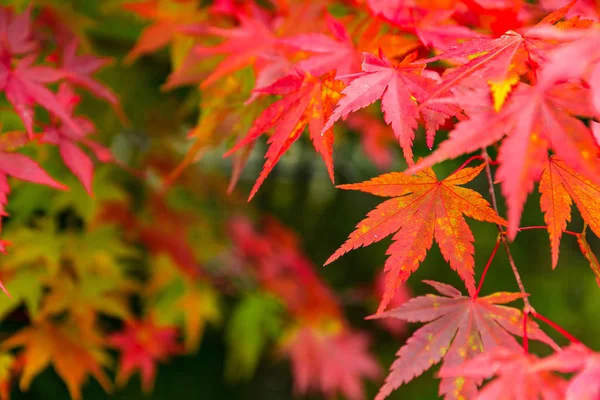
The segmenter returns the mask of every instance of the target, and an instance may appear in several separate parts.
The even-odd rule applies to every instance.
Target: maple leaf
[[[458,123],[447,139],[430,155],[417,165],[408,169],[406,173],[412,173],[435,164],[441,161],[484,148],[507,136],[500,148],[498,157],[499,165],[495,178],[501,182],[502,192],[505,196],[508,208],[508,235],[511,240],[516,236],[523,207],[528,194],[533,190],[534,184],[539,179],[550,148],[576,172],[588,177],[594,177],[600,181],[600,166],[597,155],[594,151],[597,147],[591,131],[575,115],[588,115],[592,113],[584,99],[589,98],[589,90],[566,83],[554,85],[548,88],[520,83],[499,112],[494,111],[488,101],[486,109],[473,114],[470,119]]]
[[[281,157],[300,136],[307,125],[315,149],[324,160],[331,180],[334,181],[333,162],[332,156],[334,136],[332,128],[322,129],[331,114],[333,106],[340,98],[343,82],[334,79],[335,70],[320,79],[314,77],[307,73],[300,72],[283,78],[266,88],[261,89],[261,93],[280,94],[286,96],[271,105],[257,118],[245,137],[224,155],[227,156],[243,147],[252,143],[266,131],[274,127],[274,132],[268,141],[270,146],[265,156],[266,160],[260,175],[250,193],[249,200],[253,197]]]
[[[348,32],[344,26],[329,15],[327,15],[326,20],[328,28],[334,37],[333,39],[325,34],[319,33],[307,33],[288,38],[280,39],[279,42],[304,51],[314,53],[312,56],[295,64],[295,67],[316,76],[320,76],[333,70],[337,70],[337,76],[341,76],[351,74],[360,71],[360,60],[351,38]]]
[[[564,398],[566,383],[564,379],[556,375],[537,368],[539,360],[536,356],[528,354],[520,348],[513,348],[497,347],[484,353],[458,366],[440,371],[441,377],[466,377],[479,380],[489,378],[495,375],[496,379],[485,385],[474,399],[485,400],[526,399],[559,400]]]
[[[111,278],[92,275],[80,275],[76,281],[63,274],[48,278],[46,282],[51,292],[44,297],[43,304],[39,311],[39,316],[44,319],[67,312],[80,327],[93,327],[99,314],[121,319],[126,319],[131,317],[125,296],[127,289],[125,283]]]
[[[483,37],[485,36],[464,26],[453,23],[452,18],[456,11],[455,9],[433,9],[429,7],[412,7],[406,9],[406,12],[399,13],[390,23],[397,26],[404,31],[414,33],[419,39],[423,45],[438,50],[447,50],[465,39],[470,39]]]
[[[109,64],[112,60],[108,58],[102,58],[91,55],[82,55],[78,56],[76,53],[79,43],[77,39],[72,39],[64,48],[62,54],[60,71],[64,72],[65,78],[74,84],[84,87],[96,96],[109,102],[114,106],[118,105],[119,101],[114,92],[104,85],[92,78],[91,75],[101,68]]]
[[[153,22],[143,30],[134,47],[125,58],[126,63],[131,63],[141,56],[145,54],[153,52],[169,44],[177,35],[184,24],[196,21],[200,16],[197,12],[197,4],[196,0],[180,0],[175,2],[162,0],[149,0],[145,1],[133,2],[123,4],[123,8],[144,18],[153,20]]]
[[[546,25],[560,20],[567,10],[548,17],[537,26],[528,30],[522,35],[512,30],[508,31],[498,38],[477,38],[463,42],[439,55],[428,59],[418,61],[417,63],[429,63],[441,60],[454,60],[463,64],[445,74],[442,81],[430,94],[428,100],[439,97],[469,77],[476,76],[488,84],[494,97],[494,106],[498,111],[502,106],[506,96],[503,92],[509,91],[519,80],[519,76],[524,75],[532,68],[542,64],[549,52],[560,44],[575,40],[570,36],[561,37],[556,29],[548,29]]]
[[[31,29],[31,7],[27,7],[24,13],[19,14],[15,14],[11,8],[3,6],[0,10],[0,19],[3,22],[0,27],[0,58],[5,59],[9,58],[14,55],[22,55],[35,50],[37,46],[36,42],[32,40]]]
[[[165,326],[181,326],[184,336],[184,347],[190,353],[198,350],[206,323],[218,323],[221,319],[218,294],[207,282],[191,279],[178,268],[171,259],[164,255],[159,255],[154,263],[152,276],[146,287],[145,295],[152,299],[150,303],[151,307],[152,318],[159,324]]]
[[[24,304],[30,318],[35,319],[38,313],[40,303],[44,293],[43,279],[45,275],[45,271],[38,271],[26,269],[22,269],[15,271],[7,271],[7,264],[3,264],[3,272],[8,272],[9,278],[6,285],[10,292],[11,296],[11,300],[5,300],[0,303],[0,319],[3,319],[21,305]]]
[[[364,335],[347,331],[333,332],[320,331],[319,328],[304,327],[289,335],[285,340],[283,347],[291,358],[293,375],[295,380],[295,390],[302,394],[315,389],[319,390],[328,397],[333,397],[338,390],[351,400],[359,400],[363,398],[361,383],[361,378],[366,377],[374,380],[380,373],[379,366],[367,351],[368,341]]]
[[[362,67],[363,72],[353,79],[350,83],[342,92],[345,96],[339,101],[331,116],[323,128],[323,132],[329,131],[337,120],[353,112],[368,106],[380,99],[385,121],[392,126],[395,135],[403,149],[405,158],[409,164],[413,163],[412,145],[419,115],[423,116],[427,128],[428,144],[432,145],[435,132],[441,123],[447,118],[458,113],[458,109],[450,105],[440,104],[424,107],[420,112],[417,103],[426,99],[437,84],[435,80],[422,74],[424,65],[417,65],[413,63],[417,53],[409,54],[400,64],[394,65],[381,51],[378,57],[368,53],[363,53],[365,58]]]
[[[123,331],[111,334],[108,338],[108,344],[121,352],[120,365],[116,380],[117,384],[122,386],[127,383],[131,376],[136,370],[140,371],[142,379],[142,387],[145,392],[151,392],[156,372],[156,363],[165,361],[172,355],[179,354],[181,350],[177,341],[178,331],[171,327],[159,327],[149,317],[144,320],[127,320]]]
[[[458,186],[472,181],[483,170],[484,164],[474,168],[465,168],[456,172],[440,182],[430,168],[414,176],[397,172],[382,175],[362,183],[337,186],[347,190],[358,190],[384,197],[392,197],[367,214],[367,218],[360,222],[344,244],[326,261],[325,266],[349,251],[381,240],[395,232],[394,241],[386,253],[389,257],[385,263],[386,287],[378,312],[383,312],[397,289],[418,267],[425,257],[435,238],[445,259],[464,281],[470,294],[475,293],[473,247],[474,238],[469,227],[464,219],[463,215],[479,220],[505,225],[506,221],[498,216],[483,197],[475,191]]]
[[[4,93],[23,122],[27,133],[31,136],[33,135],[33,119],[34,113],[31,106],[32,103],[37,103],[62,120],[71,129],[76,132],[81,132],[80,128],[57,99],[55,94],[43,85],[55,82],[63,77],[63,72],[46,66],[34,65],[35,55],[28,55],[17,62],[16,67],[12,68],[10,59],[0,62],[0,91]]]
[[[44,127],[44,134],[42,138],[42,142],[54,144],[58,146],[60,155],[66,165],[80,181],[89,194],[93,195],[92,185],[93,179],[93,163],[86,153],[77,146],[77,142],[89,143],[86,136],[95,132],[95,128],[92,122],[83,117],[73,117],[80,127],[79,132],[75,132],[68,125],[48,125]],[[64,83],[60,85],[57,95],[57,100],[71,116],[73,110],[80,100],[80,97],[75,94],[69,85]]]
[[[207,29],[208,33],[220,36],[226,39],[223,43],[211,47],[207,47],[202,45],[196,45],[192,50],[192,56],[196,59],[201,59],[217,55],[225,55],[226,57],[204,80],[199,87],[204,88],[212,84],[219,79],[228,75],[237,70],[253,64],[257,59],[276,52],[275,50],[276,37],[269,22],[257,15],[251,16],[250,15],[238,14],[239,26],[228,29],[212,27]]]
[[[558,157],[552,155],[546,163],[539,185],[539,190],[541,194],[540,203],[550,237],[552,256],[552,266],[555,267],[558,261],[559,247],[561,236],[571,218],[571,206],[574,201],[582,216],[595,234],[600,237],[600,214],[596,206],[596,200],[600,195],[600,186],[578,174]]]
[[[593,252],[589,243],[586,238],[587,226],[584,226],[584,230],[577,238],[578,244],[583,255],[590,264],[590,267],[595,275],[596,281],[600,288],[600,263],[597,257]]]
[[[564,399],[567,400],[592,400],[600,398],[600,354],[592,351],[581,344],[572,344],[567,347],[546,358],[541,360],[536,367],[537,370],[546,371],[554,371],[565,373],[576,372],[575,376],[571,378],[568,384]]]
[[[233,311],[227,327],[226,335],[228,347],[226,370],[227,375],[234,378],[250,378],[255,370],[262,354],[269,341],[279,337],[283,322],[282,305],[279,300],[267,294],[259,293],[251,293],[240,300]],[[244,331],[244,335],[239,334]]]
[[[522,348],[512,335],[523,336],[523,315],[520,310],[502,305],[524,297],[519,293],[498,292],[484,297],[466,297],[461,295],[460,291],[449,285],[432,281],[424,281],[442,295],[429,295],[413,298],[398,308],[373,317],[378,318],[396,318],[410,322],[429,322],[414,333],[397,353],[397,358],[392,365],[390,373],[375,400],[381,400],[387,397],[393,390],[419,376],[433,365],[443,359],[441,374],[445,377],[441,382],[439,391],[447,400],[452,399],[474,398],[482,377],[476,376],[471,379],[466,379],[467,374],[458,373],[450,375],[443,375],[446,372],[481,353],[488,354],[495,348],[501,347],[522,352]],[[555,348],[559,348],[530,318],[527,322],[527,338],[540,341]],[[455,379],[449,377],[460,377]]]
[[[35,376],[52,364],[58,374],[65,382],[72,399],[81,400],[81,388],[88,375],[92,375],[101,385],[106,392],[112,387],[101,366],[106,363],[107,358],[100,348],[103,340],[93,331],[83,331],[73,324],[69,324],[62,326],[46,321],[42,321],[22,329],[1,343],[1,348],[6,349],[21,347],[25,348],[19,355],[25,359],[19,385],[22,391],[27,390]]]

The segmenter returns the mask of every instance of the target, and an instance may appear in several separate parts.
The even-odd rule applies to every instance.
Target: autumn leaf
[[[584,227],[584,231],[577,237],[578,244],[583,255],[588,261],[593,272],[595,276],[597,284],[600,288],[600,263],[598,259],[592,250],[591,247],[586,238],[586,233],[587,227]]]
[[[393,242],[386,254],[390,256],[385,263],[386,287],[378,312],[384,311],[396,291],[420,265],[435,238],[445,259],[464,281],[470,294],[475,293],[473,247],[474,238],[463,216],[465,215],[475,219],[505,225],[506,221],[498,216],[491,208],[488,202],[478,192],[458,186],[472,181],[483,170],[484,165],[473,168],[465,168],[456,172],[440,182],[430,168],[414,176],[398,173],[385,174],[362,183],[338,186],[347,190],[358,190],[384,197],[392,197],[370,212],[365,220],[361,221],[345,243],[326,261],[325,266],[351,250],[377,242],[394,233]]]
[[[334,38],[321,33],[311,33],[301,34],[293,37],[281,39],[279,42],[302,51],[313,53],[311,56],[295,64],[296,68],[310,73],[315,76],[320,76],[335,70],[338,77],[354,73],[360,71],[360,60],[351,38],[345,27],[338,21],[329,15],[327,15],[326,20],[329,30]]]
[[[3,58],[10,57],[16,55],[22,55],[30,52],[36,49],[37,43],[32,39],[31,30],[31,7],[27,7],[24,12],[16,15],[10,7],[2,7],[0,10],[0,18],[4,22],[0,28],[0,53]]]
[[[541,195],[540,203],[550,237],[552,256],[552,264],[554,268],[558,261],[559,247],[561,236],[571,218],[571,204],[575,203],[585,221],[596,235],[600,237],[600,213],[597,208],[596,201],[600,196],[600,186],[577,173],[559,158],[553,155],[546,163],[540,182],[539,188]]]
[[[343,82],[334,79],[335,72],[330,73],[321,79],[314,77],[306,73],[301,72],[283,78],[266,88],[261,89],[261,93],[280,94],[286,96],[271,105],[257,118],[245,137],[224,155],[227,156],[252,143],[265,132],[274,127],[274,133],[268,140],[269,148],[265,156],[266,160],[263,169],[250,194],[249,201],[253,197],[281,157],[300,136],[307,125],[315,149],[324,160],[331,180],[334,181],[333,162],[332,156],[334,136],[332,128],[322,129],[331,114],[334,104],[339,100]]]
[[[182,273],[170,258],[165,255],[159,255],[153,262],[152,275],[145,288],[144,295],[149,298],[150,310],[153,318],[158,324],[166,326],[180,326],[184,336],[184,346],[187,351],[192,352],[198,350],[205,327],[207,323],[218,324],[221,320],[218,294],[209,282],[190,278],[187,274]]]
[[[30,318],[35,319],[37,315],[44,292],[44,287],[43,280],[45,275],[45,271],[29,269],[17,269],[19,270],[9,272],[10,278],[6,280],[6,286],[11,295],[11,299],[4,299],[0,304],[0,319],[4,319],[9,314],[20,306],[24,305]],[[6,273],[8,269],[6,263],[2,271]]]
[[[225,59],[203,80],[200,87],[205,88],[233,72],[253,64],[257,59],[275,52],[276,38],[270,23],[257,15],[250,16],[238,13],[239,25],[231,28],[222,28],[210,27],[206,32],[225,38],[223,42],[215,46],[209,47],[197,44],[191,51],[191,56],[197,59],[203,59],[217,55],[224,55]]]
[[[90,195],[93,195],[92,187],[94,166],[92,161],[88,155],[78,146],[78,142],[85,142],[87,136],[95,132],[95,127],[92,122],[83,117],[74,116],[73,119],[80,127],[79,133],[74,131],[66,125],[62,124],[52,124],[45,127],[42,142],[52,144],[58,146],[60,155],[66,165],[80,181]],[[64,108],[69,115],[72,115],[75,107],[80,101],[80,97],[76,95],[71,87],[67,84],[62,83],[57,94],[57,100]]]
[[[581,344],[572,344],[550,356],[541,360],[537,365],[536,369],[542,371],[554,371],[562,373],[576,373],[568,382],[564,400],[592,400],[600,398],[600,354],[589,349]]]
[[[50,291],[45,297],[39,312],[41,318],[47,318],[67,312],[80,327],[93,327],[99,315],[106,315],[114,318],[125,319],[131,318],[126,296],[127,291],[126,282],[109,278],[87,274],[79,276],[77,281],[64,274],[48,278],[46,284]]]
[[[412,335],[398,352],[385,383],[380,390],[375,400],[383,400],[394,390],[418,376],[443,359],[441,373],[444,377],[440,385],[440,395],[445,395],[445,399],[473,399],[477,391],[477,386],[484,376],[470,376],[459,369],[454,374],[445,374],[481,353],[488,354],[496,348],[507,348],[513,351],[524,351],[512,335],[523,336],[523,313],[518,309],[501,305],[523,298],[523,294],[500,292],[483,297],[472,296],[466,297],[452,286],[432,281],[424,281],[442,295],[430,295],[413,298],[398,308],[375,316],[375,318],[396,318],[410,322],[428,322]],[[559,348],[530,318],[527,322],[527,338],[540,341],[555,348]]]
[[[57,99],[55,95],[44,85],[56,82],[63,77],[63,73],[48,66],[34,65],[35,55],[28,55],[17,62],[15,67],[4,62],[0,62],[0,92],[4,92],[7,98],[23,122],[27,133],[32,137],[33,133],[34,115],[32,104],[38,104],[60,119],[75,132],[80,133],[80,128],[67,111]]]
[[[332,397],[339,391],[350,400],[360,400],[364,398],[361,382],[362,377],[374,379],[379,375],[380,369],[377,363],[367,351],[368,341],[364,335],[352,332],[324,332],[316,328],[305,327],[300,329],[286,338],[283,347],[291,358],[295,389],[298,393],[303,394],[315,390],[320,390],[325,396]]]
[[[534,184],[539,179],[550,148],[575,171],[588,177],[596,177],[600,182],[600,169],[597,155],[594,151],[597,147],[591,131],[576,115],[589,116],[592,112],[585,100],[589,94],[589,90],[566,83],[558,84],[550,87],[530,86],[521,82],[498,113],[489,104],[485,109],[470,115],[470,119],[458,123],[447,139],[435,151],[416,166],[408,169],[406,173],[412,173],[431,166],[443,160],[455,157],[487,147],[507,136],[501,144],[498,157],[499,167],[496,174],[496,180],[501,181],[501,187],[508,206],[508,235],[511,240],[517,233],[523,207],[528,194],[533,190]]]
[[[152,390],[156,373],[156,364],[168,360],[172,355],[179,354],[181,350],[177,341],[178,331],[171,327],[159,327],[151,319],[147,318],[143,320],[128,320],[122,331],[111,334],[108,338],[108,344],[112,347],[119,350],[121,354],[119,368],[116,379],[118,385],[123,386],[138,369],[141,373],[143,390],[148,392]]]
[[[498,346],[481,354],[461,365],[440,371],[440,375],[445,378],[454,377],[465,377],[480,380],[496,376],[491,382],[485,385],[477,395],[469,398],[483,400],[526,399],[558,400],[565,399],[564,395],[566,383],[564,379],[559,376],[538,368],[539,359],[534,355],[528,354],[520,348],[509,348]]]
[[[170,43],[180,33],[180,29],[187,23],[195,22],[200,16],[197,12],[197,4],[195,0],[180,0],[175,2],[160,0],[145,0],[147,1],[128,2],[123,4],[123,8],[128,11],[135,13],[141,17],[152,20],[151,24],[144,28],[133,49],[130,51],[125,60],[127,63],[131,63],[141,56],[148,53],[154,52]]]
[[[51,364],[66,384],[72,399],[81,400],[81,388],[85,382],[88,375],[93,376],[107,392],[112,387],[102,368],[108,359],[100,347],[103,341],[95,332],[81,330],[73,324],[69,324],[62,326],[47,321],[43,321],[24,328],[1,343],[1,348],[6,349],[24,347],[18,355],[25,358],[24,364],[19,384],[21,390],[26,391],[34,378]]]
[[[561,37],[556,30],[548,30],[546,26],[561,19],[567,9],[540,22],[537,27],[532,27],[522,34],[509,30],[498,38],[477,38],[463,42],[434,57],[419,61],[421,63],[430,63],[441,60],[453,60],[463,64],[446,73],[438,87],[431,93],[427,101],[440,96],[470,77],[476,76],[486,82],[495,98],[494,106],[497,111],[501,108],[505,97],[498,95],[498,91],[510,91],[512,86],[519,81],[519,77],[527,73],[531,68],[541,64],[551,50],[561,44],[574,40],[568,36]]]
[[[340,101],[323,128],[323,132],[327,132],[335,122],[353,112],[366,107],[380,99],[386,123],[392,126],[395,135],[403,149],[405,158],[409,164],[413,163],[412,147],[414,138],[414,131],[418,126],[417,121],[421,115],[427,128],[428,145],[432,146],[435,132],[446,119],[458,113],[458,109],[450,105],[442,104],[427,106],[420,111],[417,103],[425,100],[438,84],[435,80],[423,74],[424,65],[418,65],[413,62],[417,53],[412,53],[396,66],[381,52],[378,57],[369,53],[364,53],[363,72],[353,79],[350,83],[341,93],[345,95]]]

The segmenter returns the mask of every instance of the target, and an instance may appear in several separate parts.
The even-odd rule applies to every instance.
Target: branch
[[[528,299],[528,295],[525,289],[521,278],[513,258],[506,237],[506,233],[503,227],[497,224],[497,228],[499,232],[501,240],[505,248],[508,260],[518,285],[520,291],[523,296],[524,310],[526,312],[534,311]],[[489,187],[493,209],[499,214],[499,212],[492,175],[490,165],[490,159],[485,147],[482,151],[482,155],[485,161],[485,169]]]

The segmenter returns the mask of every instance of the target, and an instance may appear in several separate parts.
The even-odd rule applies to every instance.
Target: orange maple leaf
[[[360,222],[344,244],[327,260],[326,265],[349,251],[378,241],[396,232],[393,238],[394,242],[388,249],[386,254],[390,256],[385,263],[386,285],[382,301],[377,312],[382,312],[391,300],[396,289],[407,280],[411,273],[417,270],[435,238],[445,259],[464,281],[470,295],[475,293],[473,246],[474,237],[462,215],[483,221],[506,225],[506,221],[497,215],[486,200],[478,193],[472,190],[458,186],[472,181],[483,169],[484,165],[473,168],[463,168],[440,182],[431,169],[426,169],[413,176],[397,172],[385,174],[362,183],[337,186],[345,189],[358,190],[380,196],[393,198],[382,203],[367,215],[367,218]]]
[[[58,374],[65,382],[72,399],[77,400],[81,399],[81,388],[89,374],[93,376],[107,392],[111,389],[111,384],[102,367],[106,360],[105,354],[101,352],[100,347],[102,340],[94,331],[82,331],[73,324],[58,326],[49,322],[43,321],[23,329],[2,343],[2,349],[10,349],[18,347],[25,347],[21,354],[24,358],[23,369],[19,385],[22,391],[27,391],[33,378],[52,364]]]
[[[600,237],[600,211],[597,206],[597,200],[600,196],[600,186],[585,178],[576,172],[558,157],[552,155],[547,162],[540,181],[539,188],[541,195],[540,202],[550,239],[553,269],[558,263],[559,247],[562,234],[571,218],[571,208],[573,201],[584,219],[596,235]]]

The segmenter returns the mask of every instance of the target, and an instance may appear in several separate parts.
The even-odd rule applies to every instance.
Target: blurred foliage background
[[[167,50],[142,58],[132,65],[124,65],[122,60],[137,39],[144,24],[133,16],[120,11],[120,1],[40,0],[41,4],[50,3],[67,15],[74,29],[85,31],[89,40],[85,45],[97,54],[114,58],[115,62],[99,74],[99,78],[119,95],[129,123],[125,128],[110,107],[91,97],[85,97],[80,111],[95,121],[103,143],[109,146],[119,160],[134,169],[146,167],[166,157],[171,165],[178,159],[182,159],[190,145],[185,133],[197,122],[197,92],[190,87],[167,91],[161,89],[171,68]],[[275,216],[299,234],[306,254],[318,267],[341,244],[360,219],[380,201],[369,194],[339,190],[331,185],[322,161],[316,157],[307,138],[302,138],[282,159],[250,205],[244,200],[261,168],[264,140],[256,148],[226,209],[220,208],[223,197],[210,187],[224,187],[231,173],[230,160],[221,158],[226,146],[213,150],[187,170],[184,186],[192,192],[202,192],[205,200],[200,204],[192,204],[197,214],[211,221],[229,219],[233,210],[254,215],[268,214]],[[208,326],[197,354],[176,358],[166,365],[160,365],[154,391],[150,394],[141,394],[139,377],[135,376],[125,387],[108,396],[94,380],[83,387],[84,400],[106,399],[255,399],[268,400],[289,399],[292,395],[292,381],[289,363],[267,352],[251,379],[231,380],[226,373],[227,340],[224,325]],[[534,307],[542,314],[557,322],[593,349],[600,349],[600,292],[587,262],[581,255],[575,239],[567,235],[563,240],[559,265],[551,270],[548,236],[544,230],[520,232],[511,248]],[[384,264],[388,239],[369,247],[352,252],[326,268],[317,267],[319,275],[335,290],[353,326],[369,331],[372,336],[372,347],[383,368],[387,369],[405,338],[395,338],[364,317],[375,312],[377,301],[357,301],[352,295],[355,289],[370,283]],[[12,195],[6,229],[28,220],[31,214],[68,200],[82,214],[98,199],[88,198],[83,190],[72,189],[68,195],[39,186],[19,185]],[[366,157],[356,133],[347,132],[335,140],[336,184],[360,182],[383,172]],[[463,288],[458,276],[449,269],[435,245],[409,283],[415,296],[429,293],[421,279],[433,279]],[[34,380],[28,393],[13,392],[14,399],[56,400],[68,398],[65,386],[51,368]],[[117,166],[100,166],[95,185],[112,185],[136,199],[143,199],[145,193],[137,178]],[[504,252],[500,250],[493,262],[483,288],[483,293],[518,290]],[[495,226],[468,220],[476,239],[476,275],[480,274],[495,244],[497,232]],[[390,399],[436,399],[435,368],[391,394]],[[538,192],[529,197],[523,216],[522,226],[543,225]],[[465,160],[461,159],[435,167],[438,177],[447,176]],[[391,144],[394,160],[390,170],[400,171],[406,168],[399,147]],[[72,179],[64,168],[54,170],[50,161],[44,164],[62,183]],[[192,243],[206,254],[217,251],[216,244],[200,239]],[[422,135],[417,135],[414,152],[424,156],[428,151]],[[487,196],[487,186],[483,174],[470,187]],[[236,299],[227,299],[224,320],[229,320]],[[367,396],[372,399],[380,383],[368,382]],[[5,126],[11,126],[13,116],[0,111],[0,119]],[[577,214],[569,228],[579,232],[583,224]],[[3,322],[2,331],[13,331],[17,322]],[[23,6],[29,2],[3,0],[4,4]],[[565,338],[545,329],[561,345]],[[589,236],[594,250],[599,251],[597,238]],[[105,194],[111,190],[96,190]]]

